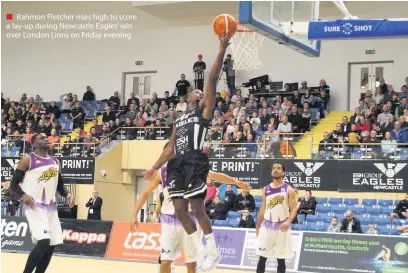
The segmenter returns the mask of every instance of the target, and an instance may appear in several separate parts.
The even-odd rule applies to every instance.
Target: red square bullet
[[[6,14],[6,20],[13,20],[13,15],[11,14]]]

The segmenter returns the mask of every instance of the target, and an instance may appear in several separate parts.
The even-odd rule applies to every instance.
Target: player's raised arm
[[[148,197],[148,194],[154,191],[160,184],[160,176],[158,172],[155,177],[153,182],[148,184],[147,188],[141,193],[135,204],[133,212],[130,223],[130,232],[134,232],[137,227],[138,223],[137,219],[137,215],[143,206],[146,202]]]
[[[216,87],[217,81],[221,71],[223,61],[225,54],[227,46],[228,47],[231,36],[225,34],[220,40],[219,51],[216,59],[209,73],[209,74],[204,95],[199,104],[200,109],[203,109],[203,117],[208,120],[212,118],[213,112],[216,102]]]
[[[263,195],[262,204],[260,208],[258,213],[258,217],[256,225],[256,234],[258,237],[259,230],[264,219],[264,214],[266,206],[266,198],[265,193],[263,190],[262,197]]]
[[[164,164],[170,160],[170,159],[174,154],[174,150],[176,135],[176,126],[177,125],[173,124],[173,129],[169,141],[163,151],[159,158],[153,166],[153,167],[145,172],[145,179],[153,180],[155,177],[157,172]]]
[[[239,181],[232,177],[222,173],[212,172],[214,171],[209,171],[208,178],[212,180],[214,180],[222,184],[230,184],[235,185],[240,188],[243,189],[250,189],[250,187],[247,183],[240,181]]]

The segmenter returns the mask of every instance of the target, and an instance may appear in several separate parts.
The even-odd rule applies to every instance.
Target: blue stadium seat
[[[250,215],[252,215],[254,219],[257,218],[257,213],[255,210],[254,212],[250,212]]]
[[[254,198],[255,202],[262,202],[263,197],[258,195],[255,195]]]
[[[346,210],[345,211],[345,207],[340,206],[336,205],[338,206],[332,206],[332,212],[336,214],[339,213],[340,213],[344,214]]]
[[[238,219],[236,218],[240,219],[241,217],[241,213],[239,212],[232,211],[228,211],[228,213],[227,218],[230,219]]]
[[[347,205],[351,205],[353,206],[358,205],[358,198],[345,198],[344,200],[344,204]]]
[[[376,229],[381,235],[399,235],[399,232],[395,229],[390,229],[386,227],[382,226],[377,226]]]
[[[308,215],[306,218],[306,222],[309,223],[314,223],[318,222],[320,218],[319,217],[318,215]]]
[[[334,216],[337,217],[337,218],[339,222],[343,220],[345,218],[344,213],[335,213]]]
[[[326,197],[318,197],[316,198],[317,204],[327,204],[328,200],[328,198]]]
[[[312,115],[311,119],[311,123],[313,124],[317,124],[319,122],[320,118],[320,109],[316,108],[309,108],[309,111],[310,109]]]
[[[255,207],[259,209],[261,207],[262,203],[263,202],[255,202]]]
[[[367,214],[376,216],[380,214],[380,209],[376,207],[366,207],[366,212]]]
[[[367,225],[371,223],[373,221],[371,219],[367,218],[361,218],[359,219],[362,226],[363,225]]]
[[[92,120],[96,118],[97,114],[97,113],[96,109],[88,109],[88,111],[86,113],[85,119],[88,120]]]
[[[384,226],[385,226],[390,223],[390,220],[384,217],[378,216],[371,216],[367,218],[377,225]]]
[[[366,233],[368,230],[368,225],[365,225],[361,224],[361,227],[363,233]],[[359,222],[361,223],[361,221]]]
[[[363,199],[362,201],[362,205],[365,206],[376,206],[377,200],[378,199]]]
[[[341,198],[330,198],[328,203],[332,205],[338,205],[343,204],[343,199]]]
[[[327,215],[319,215],[319,222],[322,222],[324,224],[330,223],[331,221],[331,216]]]
[[[104,113],[105,111],[106,105],[107,107],[107,102],[101,102],[99,105],[97,112],[100,113]]]
[[[71,119],[67,119],[63,125],[62,130],[61,130],[63,133],[67,133],[72,132],[73,128],[73,123]]]
[[[213,225],[214,226],[222,227],[226,227],[228,222],[226,221],[228,220],[214,220]]]
[[[364,207],[355,207],[352,209],[353,213],[358,214],[364,214],[366,212],[366,208]]]
[[[394,206],[397,206],[400,202],[402,200],[394,200]]]
[[[360,214],[353,214],[353,218],[354,217],[358,219],[364,218],[364,215]]]
[[[300,231],[306,231],[308,230],[308,226],[303,224],[295,224],[293,228],[293,230]]]
[[[305,221],[305,215],[303,214],[299,214],[297,215],[299,223],[299,224],[303,224]]]
[[[394,210],[393,207],[381,207],[379,208],[380,214],[381,214],[389,216],[393,211]]]
[[[9,149],[10,155],[11,156],[19,156],[20,154],[20,148],[22,147],[18,146],[14,146]]]
[[[332,207],[330,206],[326,206],[318,205],[316,209],[317,212],[320,213],[328,213],[332,212]]]
[[[227,221],[227,226],[230,227],[238,227],[240,221],[238,217],[238,219],[236,218],[231,218],[230,220],[230,217]]]
[[[324,229],[324,226],[322,225],[320,225],[313,223],[309,224],[308,225],[308,230],[311,231],[326,231],[321,229]]]
[[[321,231],[327,231],[328,227],[329,229],[330,224],[325,223],[322,225],[322,229],[324,229]]]
[[[356,207],[355,205],[348,205],[344,206],[344,209],[345,211],[350,210],[354,212]]]
[[[382,199],[378,200],[378,204],[376,205],[384,207],[388,207],[393,205],[393,200],[389,200]]]

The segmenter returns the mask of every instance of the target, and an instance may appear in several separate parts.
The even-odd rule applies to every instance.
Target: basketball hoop
[[[239,22],[237,22],[238,26],[237,32],[232,36],[231,41],[231,47],[234,57],[234,70],[256,70],[260,68],[262,64],[258,57],[258,50],[259,46],[263,43],[265,37],[259,34],[252,30],[247,29],[240,27]]]

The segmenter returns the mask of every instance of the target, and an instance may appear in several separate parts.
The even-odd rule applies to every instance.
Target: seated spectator
[[[131,104],[134,104],[136,108],[139,108],[140,102],[140,100],[136,97],[134,92],[132,92],[130,93],[130,97],[127,101],[126,107],[130,108]]]
[[[115,121],[116,117],[116,115],[111,111],[111,107],[110,106],[106,106],[106,109],[104,113],[103,114],[102,121],[103,123],[108,122],[114,123],[113,122]]]
[[[68,135],[65,139],[65,140],[62,146],[62,154],[65,156],[70,156],[71,150],[72,145],[70,145],[71,141],[71,136]]]
[[[216,110],[215,109],[212,120],[211,121],[211,126],[216,126],[218,123],[218,118],[221,117],[220,114],[220,112]]]
[[[39,120],[39,122],[35,129],[35,133],[42,133],[47,135],[47,137],[50,133],[49,128],[45,126],[44,121],[45,120]]]
[[[312,117],[312,113],[309,107],[309,104],[307,103],[305,103],[302,110],[300,110],[300,113],[303,121],[304,127],[304,128],[307,132],[310,128],[310,122]]]
[[[374,120],[375,117],[375,121],[376,121],[379,114],[380,114],[380,110],[378,108],[376,103],[374,102],[373,101],[370,105],[368,110],[370,110],[372,114]]]
[[[406,219],[401,219],[399,223],[397,224],[396,229],[398,231],[402,234],[399,235],[404,236],[408,236],[408,208],[405,212],[406,217],[404,218]]]
[[[242,112],[242,110],[245,110],[245,107],[243,107],[241,101],[239,100],[240,101],[236,101],[234,110],[233,111],[233,116],[238,120],[242,119],[241,118]]]
[[[383,103],[384,96],[383,95],[380,87],[376,87],[374,99],[376,104],[379,105]]]
[[[407,134],[407,132],[402,130],[401,128],[401,124],[398,119],[397,121],[394,122],[394,128],[391,133],[393,139],[395,139],[398,143],[402,143],[406,142]]]
[[[288,117],[285,115],[283,115],[282,117],[282,121],[283,122],[279,123],[278,128],[277,130],[279,134],[286,133],[291,133],[292,131],[292,125],[289,121],[288,123]]]
[[[83,128],[84,118],[84,112],[78,101],[73,108],[72,108],[70,113],[69,114],[70,117],[73,121],[73,128]]]
[[[48,135],[48,140],[50,148],[50,149],[54,149],[54,144],[59,144],[60,142],[60,137],[56,134],[56,130],[54,129],[52,129],[50,135],[49,137]]]
[[[379,233],[376,229],[376,225],[374,223],[370,223],[368,226],[368,230],[367,230],[366,234],[373,235],[379,235]]]
[[[168,117],[169,113],[168,107],[165,103],[165,101],[162,101],[160,107],[159,106],[159,111],[161,114],[162,112],[164,116],[167,117]]]
[[[244,149],[245,148],[247,153],[250,158],[255,158],[256,156],[257,150],[258,148],[256,143],[252,134],[248,134],[246,137],[245,143],[248,143],[243,145]]]
[[[313,106],[314,100],[314,96],[310,94],[310,90],[307,88],[306,90],[305,88],[305,93],[302,97],[301,99],[301,103],[303,106],[306,101],[310,106],[314,107]]]
[[[357,107],[356,106],[354,115],[350,117],[350,121],[352,125],[353,124],[358,123],[361,115],[361,111],[359,107]]]
[[[211,204],[213,199],[214,199],[217,194],[217,189],[214,184],[213,184],[211,179],[207,179],[207,194],[205,200],[205,206],[206,208]]]
[[[339,225],[337,217],[333,216],[331,219],[331,223],[327,230],[327,232],[331,232],[333,233],[340,232],[340,228],[341,226]]]
[[[383,104],[382,107],[382,113],[379,114],[377,118],[377,120],[380,124],[381,125],[385,123],[385,119],[388,115],[391,119],[392,120],[394,120],[394,116],[390,113],[390,110],[387,104]]]
[[[360,99],[359,101],[359,105],[358,107],[360,108],[360,112],[363,113],[368,109],[368,105],[366,105],[366,102],[365,104],[364,99]]]
[[[253,196],[251,195],[249,190],[247,190],[243,189],[241,193],[236,197],[234,204],[234,210],[237,211],[241,211],[246,208],[247,209],[251,212],[253,212],[255,209],[255,201]]]
[[[234,207],[236,196],[233,190],[233,186],[228,184],[225,188],[226,189],[225,193],[224,202],[223,200],[225,208],[229,211],[232,210],[234,210]]]
[[[382,131],[382,132],[384,136],[387,131],[392,132],[392,131],[394,128],[393,122],[392,121],[391,116],[387,116],[385,119],[385,122],[381,125],[380,126],[380,127]]]
[[[117,91],[115,91],[113,96],[110,97],[108,101],[108,105],[112,108],[113,111],[116,111],[120,105],[121,100],[120,100],[119,96],[119,92]]]
[[[227,111],[223,114],[224,120],[229,121],[232,117],[233,119],[233,113],[235,106],[234,108],[234,104],[230,104]]]
[[[248,103],[245,105],[245,109],[246,109],[248,115],[251,116],[252,116],[252,113],[257,112],[257,107],[255,102],[254,99],[249,99]]]
[[[390,216],[391,220],[391,226],[392,224],[393,219],[399,218],[400,219],[406,219],[408,216],[407,212],[408,206],[408,192],[406,195],[406,198],[400,201],[397,205],[393,211]]]
[[[376,131],[376,137],[381,140],[384,138],[383,131],[382,131],[379,123],[378,122],[374,122],[372,125],[372,130]]]
[[[298,108],[302,108],[304,105],[301,104],[301,96],[299,95],[299,91],[295,90],[294,89],[293,94],[291,98],[292,103],[293,101],[293,105],[294,105]]]
[[[351,129],[351,125],[349,121],[347,116],[344,116],[342,120],[341,126],[341,130],[344,134],[344,136],[346,136],[350,133]]]
[[[388,159],[389,157],[394,155],[397,148],[397,144],[396,140],[392,139],[391,133],[390,132],[386,132],[385,134],[385,138],[381,141],[381,147],[383,155],[383,158]]]
[[[254,131],[258,131],[258,129],[259,129],[261,125],[261,121],[259,117],[258,116],[257,112],[253,112],[252,115],[252,117],[250,119],[250,123]]]
[[[304,130],[304,126],[305,128],[303,121],[302,116],[298,113],[296,105],[291,107],[291,112],[288,117],[288,121],[292,124],[292,132],[295,133],[302,133]]]
[[[185,101],[185,97],[180,97],[180,101],[177,105],[175,111],[177,115],[180,115],[187,111],[187,103]]]
[[[207,207],[206,212],[209,218],[213,220],[226,220],[227,216],[227,212],[228,212],[223,204],[222,204],[220,199],[219,196],[215,196],[212,203]]]
[[[255,228],[255,221],[253,217],[250,213],[248,209],[246,208],[245,208],[240,212],[242,213],[240,221],[238,225],[238,227],[243,228]]]
[[[156,105],[156,100],[154,98],[150,98],[149,101],[149,102],[144,109],[145,111],[149,113],[150,112],[153,110],[157,113],[159,109],[159,105],[157,103]]]
[[[402,97],[400,101],[400,104],[397,108],[396,106],[395,115],[397,119],[402,115],[404,114],[404,110],[407,109],[408,109],[408,97]]]
[[[164,95],[164,99],[163,97],[162,102],[165,102],[166,106],[169,107],[171,102],[172,102],[172,97],[171,99],[169,91],[165,91]]]
[[[318,150],[319,150],[320,154],[322,152],[332,152],[333,150],[333,145],[334,141],[330,138],[330,136],[328,132],[325,132],[323,136],[324,137],[323,140],[320,141]]]
[[[359,220],[357,218],[353,217],[353,214],[351,210],[348,210],[345,214],[345,216],[346,218],[342,220],[342,224],[340,230],[341,232],[352,233],[362,233],[361,225]]]
[[[369,121],[368,123],[365,118],[362,116],[360,116],[359,121],[360,122],[356,123],[356,129],[361,131],[361,132],[365,131],[369,131],[371,129],[371,125]]]
[[[134,120],[136,117],[137,113],[135,108],[135,104],[130,104],[129,110],[125,115],[125,119],[128,118],[131,120]],[[142,112],[144,111],[142,108]]]
[[[331,137],[333,141],[334,142],[338,142],[338,136],[343,136],[347,135],[343,132],[342,127],[343,126],[339,123],[337,123],[336,126],[336,130],[335,130],[331,133]]]
[[[176,118],[175,113],[175,111],[173,110],[169,110],[169,114],[167,118],[166,119],[166,123],[169,124],[173,124]]]
[[[377,154],[380,152],[381,148],[379,144],[381,143],[381,140],[377,138],[377,133],[375,130],[371,130],[369,136],[364,142],[365,143],[370,145],[366,145],[366,148],[371,149],[372,152],[369,152],[367,153],[373,157],[377,157]]]
[[[87,86],[86,89],[86,91],[83,96],[83,101],[92,101],[96,100],[96,98],[94,92],[92,91],[90,86]]]
[[[305,196],[303,200],[299,198],[297,205],[298,210],[298,214],[303,214],[307,215],[310,214],[314,215],[315,214],[316,206],[317,203],[315,198],[312,195],[312,194],[311,190],[306,190],[305,192]]]

